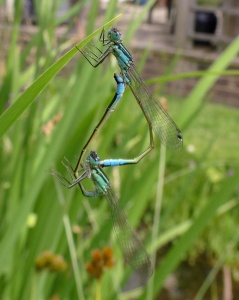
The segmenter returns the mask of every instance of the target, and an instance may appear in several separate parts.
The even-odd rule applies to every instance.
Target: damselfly
[[[158,100],[153,96],[148,87],[137,71],[130,53],[123,44],[121,38],[121,33],[116,28],[112,28],[106,35],[104,29],[100,36],[100,41],[104,47],[107,47],[104,52],[92,43],[85,46],[83,49],[79,50],[91,65],[95,67],[102,63],[111,52],[116,58],[121,71],[121,75],[125,84],[129,85],[130,88],[143,112],[149,126],[150,138],[150,148],[143,154],[146,155],[154,146],[152,130],[154,132],[165,146],[172,150],[176,150],[181,148],[183,140],[181,131],[160,104]],[[75,173],[79,168],[82,156],[81,156],[75,169]],[[140,159],[143,157],[141,154]]]
[[[62,184],[68,188],[72,188],[76,185],[79,185],[83,194],[87,197],[97,197],[102,196],[107,200],[110,210],[113,232],[118,245],[126,261],[134,271],[140,274],[141,284],[144,284],[151,276],[153,272],[152,264],[143,244],[135,231],[131,226],[117,198],[112,189],[108,178],[101,168],[105,167],[116,166],[133,163],[130,161],[118,159],[100,160],[96,152],[92,151],[86,159],[86,163],[81,165],[83,166],[79,171],[79,176],[76,178],[74,171],[67,159],[63,163],[71,177],[72,182],[65,178],[63,175],[56,171],[52,171],[51,175],[55,176]],[[85,189],[82,182],[82,181],[87,178],[91,179],[94,185],[95,189],[91,191]]]
[[[114,74],[114,78],[116,82],[117,85],[116,92],[112,100],[108,106],[99,122],[96,126],[93,132],[88,140],[82,149],[80,156],[78,160],[77,165],[74,171],[76,173],[76,177],[77,175],[78,169],[81,163],[82,158],[88,146],[97,132],[98,132],[103,124],[110,116],[114,111],[116,106],[121,98],[125,90],[125,85],[122,77],[116,74]]]
[[[77,177],[78,171],[78,169],[81,163],[82,159],[83,156],[88,146],[93,139],[95,135],[100,129],[103,124],[110,116],[114,111],[119,101],[122,97],[125,90],[125,85],[124,81],[122,77],[115,73],[114,78],[117,84],[116,92],[112,100],[108,106],[99,122],[88,140],[82,149],[81,153],[78,160],[76,167],[74,171]],[[151,147],[145,150],[145,151],[135,158],[131,159],[127,159],[127,162],[131,164],[135,164],[148,153],[151,149]],[[153,139],[151,134],[151,144],[153,144]]]

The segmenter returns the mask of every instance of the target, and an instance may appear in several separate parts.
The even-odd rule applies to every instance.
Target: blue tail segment
[[[136,163],[134,159],[107,159],[105,160],[101,160],[100,162],[100,166],[103,167],[108,167],[121,166],[129,164],[134,164]]]

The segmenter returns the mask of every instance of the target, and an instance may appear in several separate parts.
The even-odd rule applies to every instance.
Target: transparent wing
[[[141,241],[139,237],[128,221],[126,216],[124,212],[120,206],[119,202],[116,196],[113,191],[109,188],[107,193],[104,195],[108,202],[111,212],[112,222],[112,226],[115,238],[121,250],[126,261],[131,267],[134,271],[140,274],[141,282],[142,286],[150,278],[153,272],[152,264],[144,246]]]
[[[127,73],[132,83],[129,85],[132,91],[138,102],[141,106],[152,126],[154,132],[165,146],[172,150],[177,150],[181,148],[183,140],[181,132],[177,126],[168,114],[163,108],[158,101],[149,90],[146,84],[141,77],[135,66],[132,63],[130,67],[127,71]]]

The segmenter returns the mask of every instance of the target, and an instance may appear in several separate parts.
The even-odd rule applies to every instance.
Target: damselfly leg
[[[69,175],[70,175],[71,181],[69,180],[63,175],[59,172],[55,170],[51,170],[50,172],[50,176],[51,175],[58,179],[65,187],[70,188],[74,187],[76,185],[81,181],[87,177],[88,177],[89,174],[88,174],[86,169],[84,167],[78,170],[78,175],[79,173],[81,174],[76,177],[72,166],[69,161],[65,156],[64,159],[62,162],[63,165],[66,169]]]
[[[76,47],[82,54],[90,64],[91,66],[96,67],[103,62],[105,58],[109,55],[110,52],[107,48],[104,52],[99,49],[94,43],[91,42],[89,43],[81,49],[77,48],[77,45]]]

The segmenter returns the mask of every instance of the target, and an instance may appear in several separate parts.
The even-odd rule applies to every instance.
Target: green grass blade
[[[160,152],[160,158],[158,176],[157,193],[155,202],[154,213],[154,219],[152,231],[152,243],[155,243],[159,234],[159,227],[160,221],[161,209],[163,197],[164,180],[165,174],[166,153],[166,149],[165,147],[161,147]],[[153,299],[153,294],[154,286],[155,282],[152,280],[150,280],[148,286],[147,294],[147,298],[148,300]],[[156,265],[156,253],[157,249],[154,249],[151,254],[152,265],[155,267]]]
[[[148,84],[153,84],[161,82],[167,82],[176,81],[182,79],[193,78],[207,76],[216,76],[214,75],[223,76],[232,76],[239,75],[239,71],[237,70],[227,70],[215,71],[211,71],[205,70],[207,71],[197,71],[184,73],[176,74],[165,75],[158,77],[152,78],[148,80],[147,81]]]
[[[237,37],[225,50],[221,55],[212,65],[208,71],[210,75],[208,76],[204,76],[199,82],[193,90],[182,108],[182,112],[183,112],[180,116],[179,120],[180,128],[185,127],[201,106],[204,98],[208,92],[213,86],[216,81],[220,77],[219,73],[227,68],[232,61],[237,55],[239,51],[239,37]],[[213,76],[209,72],[218,72],[218,74]]]
[[[186,256],[187,252],[195,241],[199,236],[206,226],[214,217],[217,211],[221,205],[225,203],[234,192],[238,185],[239,179],[239,172],[237,171],[233,177],[229,177],[223,182],[220,190],[212,196],[207,206],[206,205],[187,232],[183,235],[171,250],[169,251],[164,259],[155,273],[154,279],[156,283],[154,287],[154,296],[156,296],[162,288],[163,284],[170,273],[172,273],[178,265]],[[145,299],[145,294],[140,298],[141,299]]]
[[[48,84],[54,76],[58,74],[61,70],[74,56],[79,51],[75,47],[70,50],[64,55],[56,62],[50,67],[40,76],[36,80],[8,109],[0,116],[0,137],[2,137],[6,132],[13,124],[19,117],[29,106],[34,100],[43,90]],[[79,49],[83,47],[95,36],[101,32],[104,27],[108,26],[117,20],[121,16],[119,15],[91,34],[81,42],[77,46]]]

